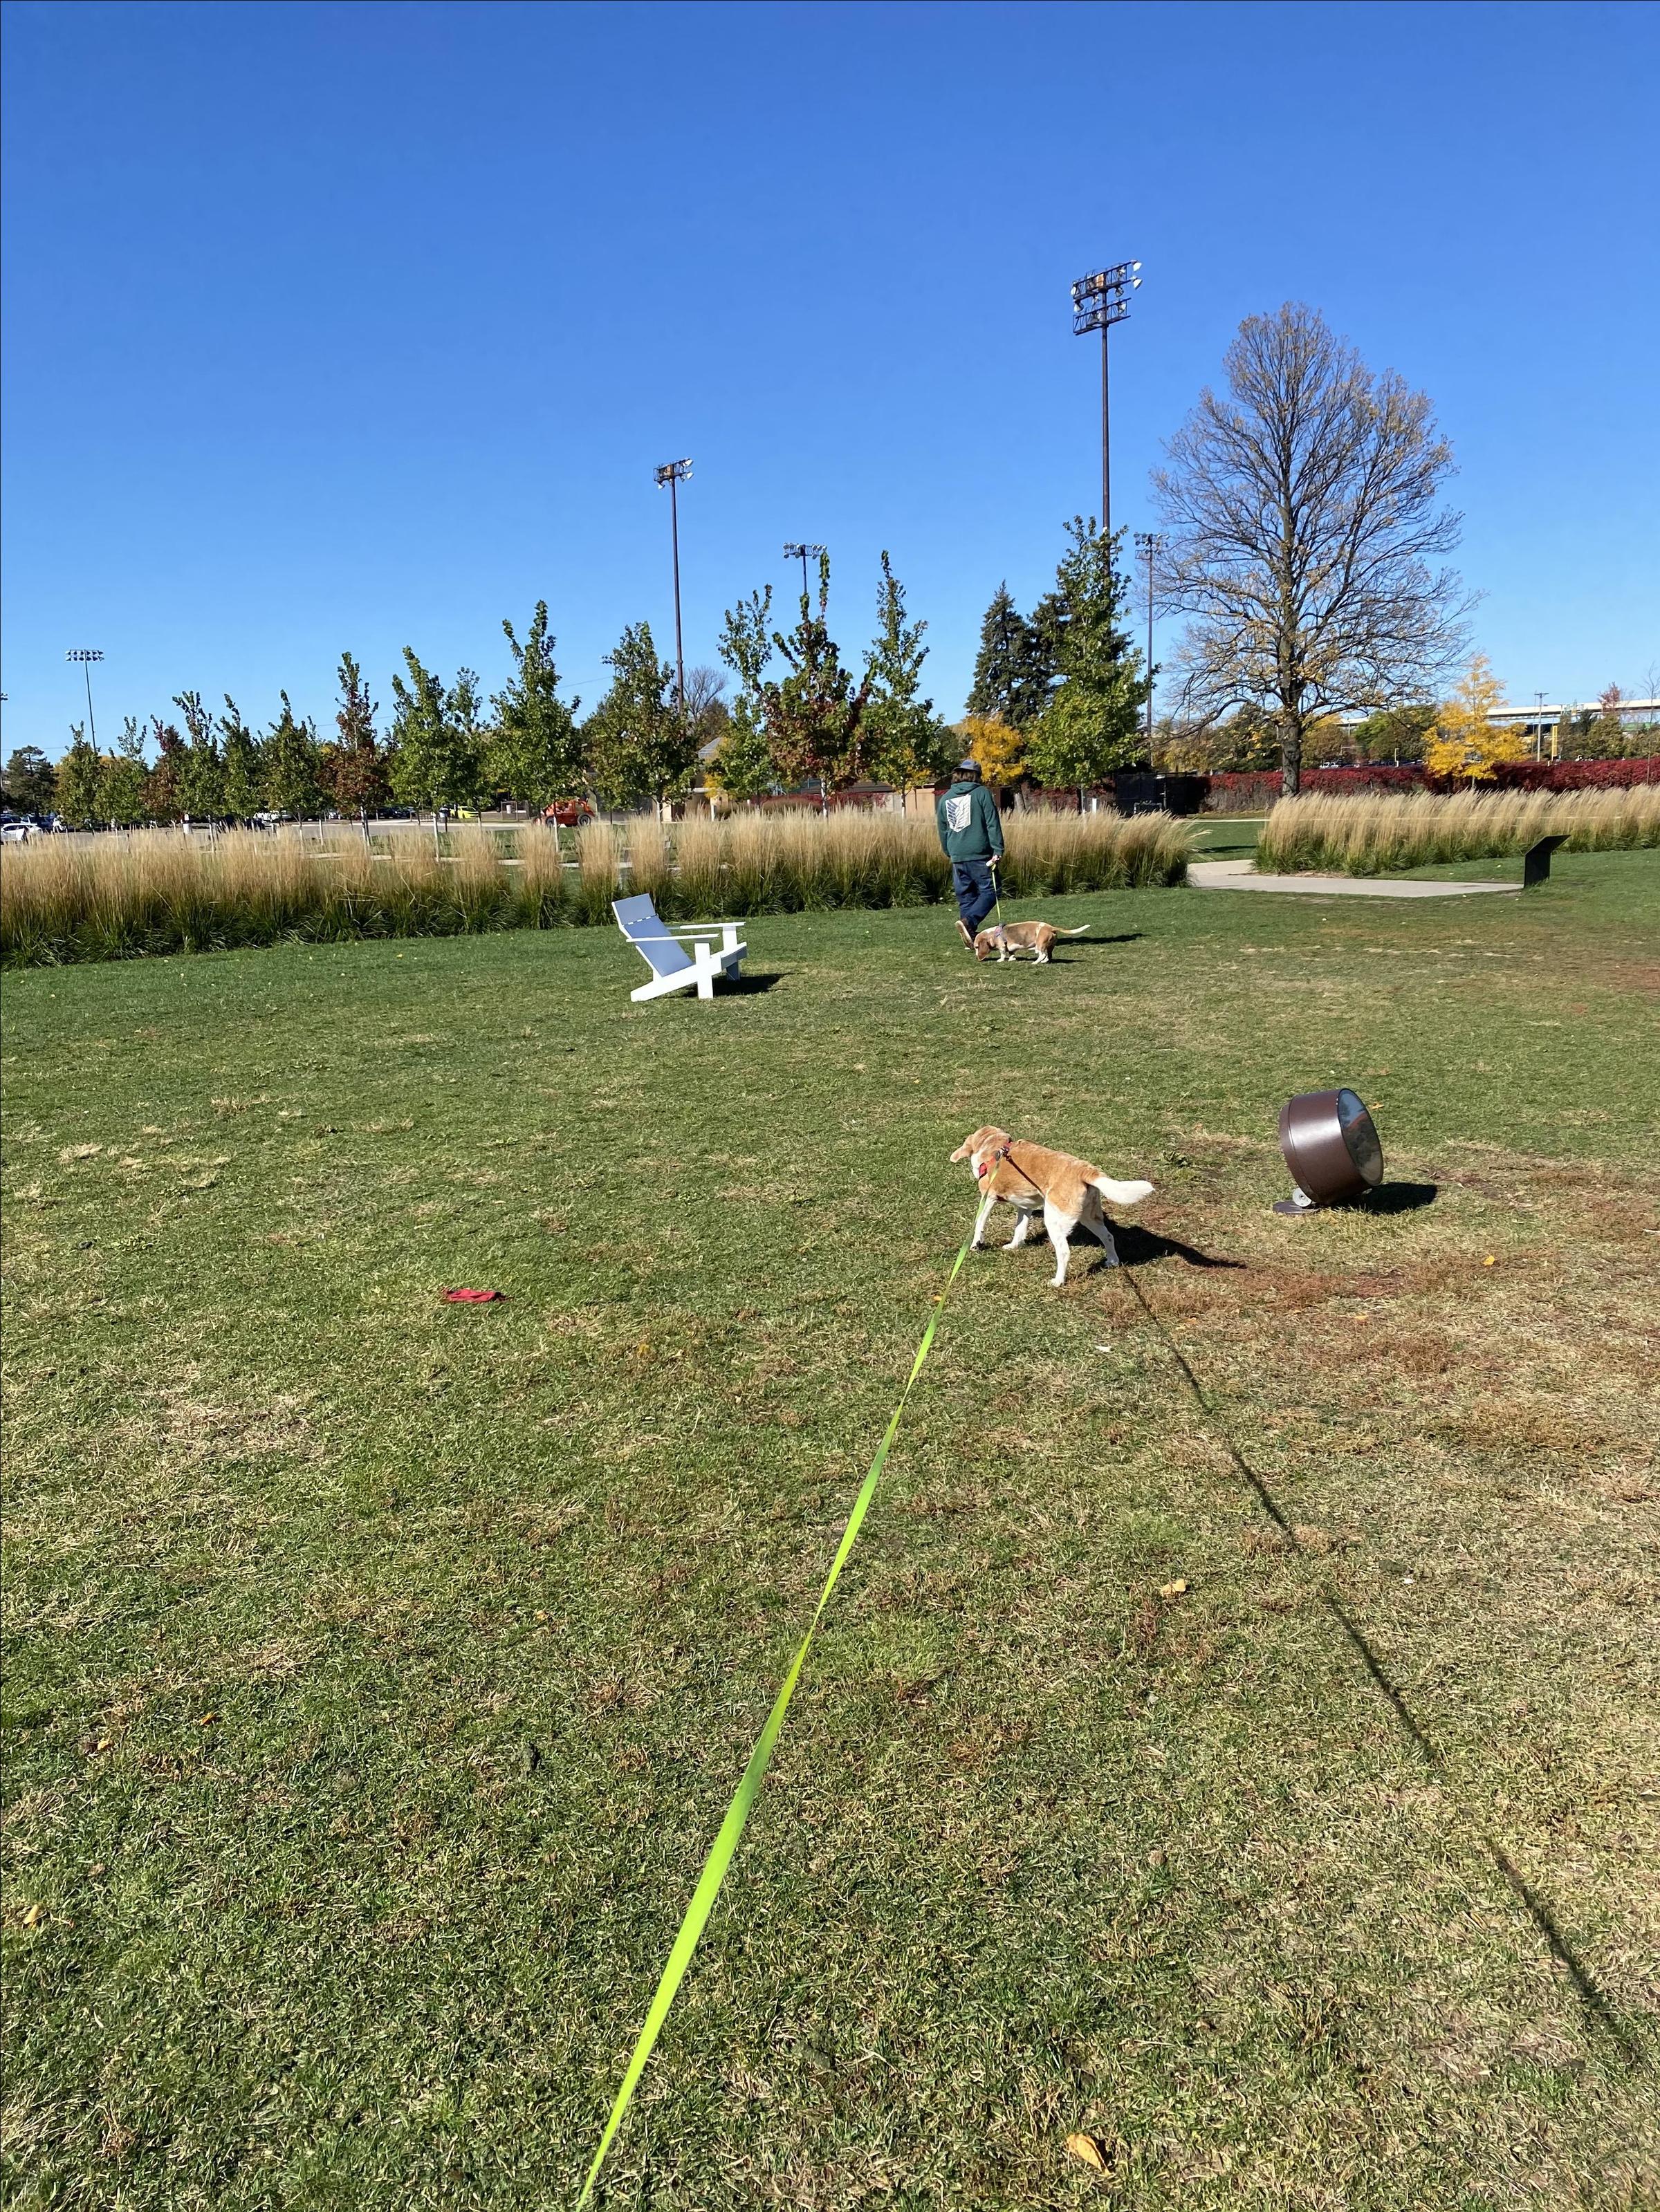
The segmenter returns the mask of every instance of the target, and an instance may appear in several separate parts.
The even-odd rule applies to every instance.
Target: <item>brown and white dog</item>
[[[1067,1273],[1070,1235],[1080,1224],[1105,1248],[1107,1266],[1119,1265],[1116,1247],[1103,1212],[1102,1197],[1124,1206],[1137,1204],[1152,1194],[1153,1186],[1144,1181],[1118,1182],[1079,1158],[1021,1139],[1015,1139],[1001,1128],[985,1125],[970,1134],[952,1156],[952,1163],[970,1159],[982,1198],[971,1242],[971,1249],[981,1249],[984,1231],[994,1206],[1000,1201],[1013,1205],[1019,1217],[1013,1237],[1004,1249],[1015,1250],[1027,1241],[1034,1221],[1040,1213],[1057,1260],[1052,1287],[1062,1286]]]
[[[1060,936],[1076,937],[1086,933],[1088,924],[1069,930],[1060,930],[1043,921],[999,924],[977,933],[973,941],[976,959],[985,960],[995,953],[1000,962],[1006,961],[1019,951],[1031,951],[1035,957],[1035,964],[1049,964],[1053,946]]]

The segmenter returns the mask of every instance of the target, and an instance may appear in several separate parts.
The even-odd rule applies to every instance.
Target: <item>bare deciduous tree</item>
[[[1314,310],[1289,303],[1272,315],[1247,318],[1225,356],[1226,396],[1205,390],[1152,478],[1165,533],[1162,602],[1193,617],[1183,644],[1181,706],[1209,722],[1235,706],[1265,707],[1277,720],[1286,793],[1298,788],[1304,731],[1318,716],[1348,708],[1371,710],[1420,698],[1462,651],[1470,600],[1452,573],[1435,563],[1456,544],[1462,518],[1439,503],[1453,461],[1426,398],[1390,371],[1377,378]]]

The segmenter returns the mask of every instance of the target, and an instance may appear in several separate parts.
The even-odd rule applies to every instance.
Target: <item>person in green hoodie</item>
[[[953,887],[959,908],[958,930],[966,945],[972,951],[975,935],[998,900],[994,872],[1003,857],[1004,843],[1000,817],[995,799],[982,781],[980,766],[971,757],[958,763],[952,785],[936,803],[936,823],[942,848],[952,865]]]

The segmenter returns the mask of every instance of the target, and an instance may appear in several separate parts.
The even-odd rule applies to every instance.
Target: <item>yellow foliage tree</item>
[[[979,764],[983,780],[990,786],[1002,787],[1018,780],[1025,769],[1025,734],[996,717],[968,716],[956,726],[968,752]]]
[[[1497,765],[1524,757],[1523,738],[1518,726],[1496,724],[1491,717],[1505,704],[1505,690],[1484,654],[1475,655],[1450,699],[1440,708],[1425,749],[1425,766],[1432,775],[1475,782],[1493,780]]]

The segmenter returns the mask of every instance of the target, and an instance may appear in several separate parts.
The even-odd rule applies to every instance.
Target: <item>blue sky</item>
[[[268,721],[280,686],[328,729],[338,653],[354,652],[385,704],[401,646],[498,684],[507,670],[500,623],[546,597],[570,684],[591,702],[618,629],[642,616],[672,641],[666,501],[652,465],[692,455],[681,528],[688,660],[713,662],[721,609],[759,582],[789,589],[784,538],[830,544],[833,628],[854,648],[870,635],[882,547],[930,625],[929,685],[944,712],[960,712],[982,611],[1001,578],[1028,605],[1051,578],[1065,517],[1098,504],[1096,353],[1069,333],[1067,285],[1087,268],[1140,257],[1146,284],[1114,346],[1115,521],[1145,527],[1146,471],[1246,315],[1295,297],[1432,396],[1459,459],[1466,579],[1483,593],[1477,635],[1517,701],[1638,688],[1660,657],[1660,275],[1651,153],[1660,16],[1647,5],[708,5],[20,3],[5,8],[5,744],[61,749],[82,698],[65,648],[97,646],[99,735],[193,687]]]

